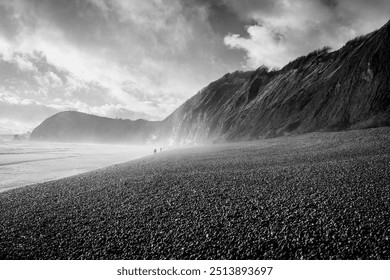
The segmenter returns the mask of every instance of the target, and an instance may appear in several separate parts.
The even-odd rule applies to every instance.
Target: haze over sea
[[[12,141],[12,135],[0,135],[0,192],[10,189],[23,186],[47,181],[69,176],[138,158],[152,153],[153,147],[141,146],[113,145],[103,144],[69,143],[53,143],[22,141]]]

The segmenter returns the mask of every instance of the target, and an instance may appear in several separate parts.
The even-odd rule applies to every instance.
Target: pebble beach
[[[390,259],[390,127],[354,131],[314,133],[248,142],[197,147],[165,151],[124,163],[62,179],[0,192],[0,259],[289,259]]]

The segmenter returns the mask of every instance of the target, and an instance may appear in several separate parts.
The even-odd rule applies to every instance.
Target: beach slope
[[[390,127],[372,129],[326,133],[315,133],[250,142],[191,148],[165,152],[93,172],[0,193],[0,259],[361,259],[390,259]]]

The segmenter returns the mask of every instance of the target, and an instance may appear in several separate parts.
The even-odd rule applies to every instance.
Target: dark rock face
[[[382,28],[366,36],[354,39],[338,51],[332,52],[325,48],[293,61],[280,70],[268,72],[263,66],[254,72],[237,72],[227,75],[213,83],[189,100],[169,117],[177,119],[174,134],[177,142],[204,141],[227,141],[248,140],[294,133],[301,133],[319,130],[338,130],[386,125],[390,125],[390,50],[390,22]]]
[[[113,132],[116,128],[124,131],[111,134],[132,141],[146,141],[150,139],[167,143],[193,143],[239,141],[324,130],[342,130],[352,128],[361,128],[390,125],[390,22],[380,29],[367,35],[352,40],[339,50],[332,52],[327,48],[310,53],[293,61],[279,71],[268,71],[264,66],[254,71],[230,73],[210,84],[183,104],[164,120],[160,122],[107,121],[107,125]],[[63,121],[56,122],[50,127],[44,125],[50,118],[32,132],[32,139],[52,137],[63,127]],[[100,133],[98,129],[102,129],[99,125],[95,132]],[[87,124],[84,133],[89,129]],[[71,126],[79,126],[77,122]]]

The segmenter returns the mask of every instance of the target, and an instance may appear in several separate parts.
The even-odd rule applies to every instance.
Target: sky
[[[162,120],[185,101],[211,82],[229,72],[254,70],[262,65],[279,69],[292,60],[324,46],[330,46],[336,50],[352,38],[378,29],[390,19],[390,0],[213,0],[0,0],[0,134],[15,134],[30,131],[48,117],[60,111],[73,110],[112,118]]]

